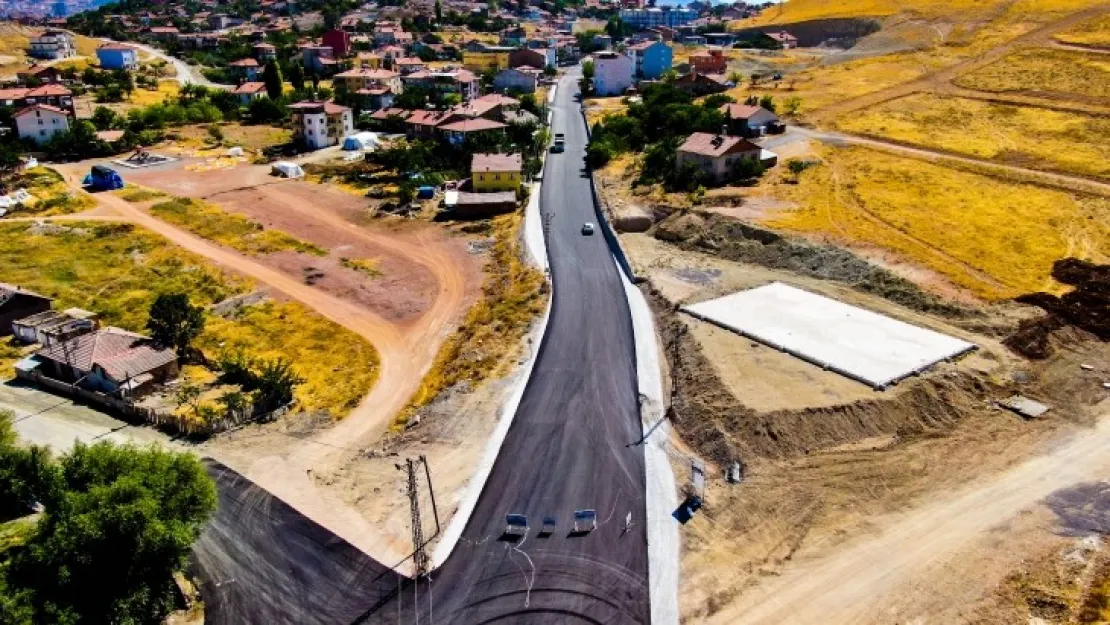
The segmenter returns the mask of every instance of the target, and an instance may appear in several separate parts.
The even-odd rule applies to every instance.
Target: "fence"
[[[204,438],[236,428],[250,422],[271,420],[288,411],[289,405],[283,406],[269,413],[259,416],[251,416],[248,411],[238,415],[226,415],[222,417],[201,421],[186,416],[162,412],[136,405],[133,401],[78,387],[43,375],[37,371],[28,372],[17,369],[18,378],[81,403],[85,403],[101,408],[125,421],[134,425],[150,425],[171,435],[192,438]]]

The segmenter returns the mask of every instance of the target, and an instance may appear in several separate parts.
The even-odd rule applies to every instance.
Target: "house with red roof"
[[[55,135],[69,130],[69,113],[65,110],[45,104],[36,104],[24,108],[15,113],[13,117],[17,133],[20,139],[29,139],[40,145],[49,142]]]
[[[42,363],[40,370],[44,375],[88,389],[113,394],[134,395],[148,385],[175,377],[178,372],[178,359],[173,349],[156,344],[149,337],[112,327],[94,332],[79,335],[53,343],[35,353],[35,358]]]

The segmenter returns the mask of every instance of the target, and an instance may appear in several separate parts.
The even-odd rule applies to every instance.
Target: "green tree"
[[[110,130],[116,125],[117,119],[116,113],[112,110],[103,106],[98,106],[94,111],[91,121],[97,130]]]
[[[297,375],[288,361],[280,358],[263,362],[257,374],[257,387],[254,398],[257,412],[262,413],[272,411],[293,401],[293,392],[298,385],[304,382],[304,378]]]
[[[104,442],[89,446],[79,443],[57,463],[57,489],[51,499],[44,502],[45,512],[38,524],[37,533],[13,559],[7,582],[29,592],[36,623],[76,624],[81,623],[157,624],[174,606],[175,586],[171,574],[182,569],[192,545],[216,507],[216,489],[197,458],[191,454],[170,452],[154,447],[143,449]]]
[[[788,115],[792,116],[797,114],[802,104],[802,99],[796,96],[792,96],[785,101],[783,112]]]
[[[443,20],[443,11],[442,7],[441,0],[436,0],[434,7],[436,23],[441,24]]]
[[[159,294],[151,306],[146,327],[154,340],[166,346],[174,348],[179,355],[184,355],[193,339],[200,334],[205,324],[204,311],[202,307],[190,305],[188,295],[182,293]]]
[[[583,94],[588,93],[592,88],[592,82],[595,75],[595,66],[593,60],[587,60],[582,63],[582,77],[580,81],[580,89]]]
[[[773,113],[776,112],[776,106],[773,97],[769,95],[763,95],[759,101],[759,105],[763,108]]]
[[[0,144],[0,177],[6,177],[11,175],[21,163],[19,144],[14,144],[5,142]]]
[[[300,91],[304,90],[305,86],[305,75],[303,66],[298,62],[292,62],[289,67],[289,73],[288,77],[290,82],[295,90]]]
[[[251,121],[255,123],[270,123],[280,121],[284,116],[284,112],[281,106],[273,100],[267,97],[254,99],[249,106],[248,113]]]
[[[273,100],[276,100],[282,96],[283,92],[283,81],[281,71],[277,61],[271,61],[265,67],[263,73],[263,82],[265,83],[268,96]]]
[[[796,185],[799,181],[802,173],[811,166],[811,163],[800,159],[791,159],[787,161],[787,168],[793,176],[793,181]]]
[[[52,472],[49,450],[44,447],[33,446],[27,449],[17,446],[17,435],[13,425],[14,414],[9,411],[0,410],[0,522],[23,516],[30,512],[35,503],[50,499],[56,476]]]

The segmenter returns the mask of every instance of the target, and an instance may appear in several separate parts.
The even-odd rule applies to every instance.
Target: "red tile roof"
[[[474,154],[472,158],[471,172],[519,172],[522,168],[522,163],[520,154]]]
[[[289,109],[296,111],[310,112],[322,112],[326,114],[337,114],[351,110],[348,108],[330,101],[326,102],[303,101],[289,105]]]
[[[705,133],[694,133],[676,150],[680,152],[686,152],[715,158],[728,155],[754,152],[759,155],[761,148],[743,137]]]
[[[488,130],[502,129],[506,127],[505,124],[483,118],[474,118],[472,119],[466,119],[441,126],[441,129],[448,131],[465,133],[472,132],[478,132]]]
[[[96,365],[103,369],[109,379],[118,382],[149,372],[176,361],[176,356],[172,350],[155,345],[148,337],[110,327],[97,332],[78,336],[68,340],[55,343],[38,351],[37,356],[44,359],[68,364],[81,372],[90,372]]]
[[[354,78],[359,77],[377,80],[389,80],[397,77],[399,74],[390,70],[380,69],[356,68],[339,73],[334,76],[337,78]]]
[[[234,89],[232,93],[237,94],[255,94],[266,90],[266,86],[264,82],[245,82]]]
[[[36,104],[24,108],[14,113],[13,118],[17,118],[36,110],[43,110],[52,112],[63,115],[68,116],[68,112],[62,109],[53,106],[42,104]]]
[[[726,115],[730,119],[748,119],[760,112],[766,110],[761,107],[756,105],[752,105],[729,103],[721,106],[718,110]]]
[[[229,66],[234,67],[259,67],[260,65],[256,59],[252,58],[245,58],[229,63]]]

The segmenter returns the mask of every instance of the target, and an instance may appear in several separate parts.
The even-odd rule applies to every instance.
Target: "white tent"
[[[343,150],[348,151],[371,150],[376,149],[380,142],[378,137],[378,133],[370,132],[360,132],[344,138]]]
[[[303,170],[298,164],[284,161],[280,161],[272,164],[272,174],[288,178],[301,178],[305,175]]]

